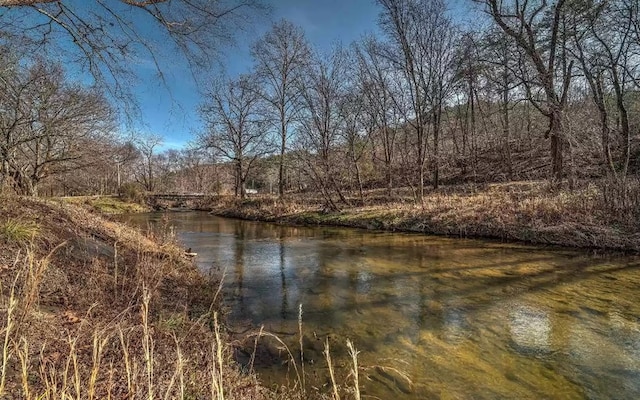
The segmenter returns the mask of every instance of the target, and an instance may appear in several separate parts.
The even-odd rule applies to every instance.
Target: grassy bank
[[[83,399],[132,398],[231,399],[263,398],[268,396],[251,375],[243,374],[231,358],[231,350],[223,330],[217,283],[202,276],[170,237],[149,237],[125,226],[104,219],[77,206],[17,197],[1,197],[0,202],[0,339],[1,352],[0,399]]]
[[[233,339],[226,331],[220,276],[203,276],[169,234],[144,234],[127,226],[104,218],[87,208],[65,202],[18,197],[0,196],[0,399],[74,399],[324,399],[336,396],[359,399],[356,351],[352,346],[355,367],[341,385],[331,373],[331,385],[306,389],[304,362],[276,336],[257,327],[246,334],[244,340],[253,347],[252,360],[259,343],[273,347],[274,353],[282,356],[280,361],[296,371],[289,385],[262,385],[250,366],[241,367],[233,357],[238,338]],[[300,320],[300,338],[304,332]]]
[[[127,201],[117,196],[74,196],[72,197],[62,197],[58,199],[63,202],[80,206],[96,211],[103,214],[114,214],[137,213],[151,211],[151,208],[146,205],[131,201]]]
[[[269,196],[254,197],[246,200],[222,199],[212,205],[213,214],[225,216],[282,223],[313,225],[329,225],[381,230],[413,232],[461,237],[487,238],[540,244],[640,252],[640,191],[636,185],[621,194],[614,189],[586,183],[573,190],[556,189],[543,182],[518,182],[520,183],[454,186],[428,192],[422,204],[416,204],[408,193],[397,192],[391,200],[378,191],[368,191],[364,202],[355,198],[338,211],[325,210],[321,199],[307,195],[290,196],[284,204]]]

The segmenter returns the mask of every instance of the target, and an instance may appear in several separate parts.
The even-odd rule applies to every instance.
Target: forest
[[[1,181],[3,190],[29,195],[113,194],[132,187],[149,192],[231,194],[243,198],[247,192],[270,193],[284,199],[288,193],[314,193],[320,195],[328,208],[339,209],[355,199],[363,203],[372,189],[390,198],[405,192],[420,204],[428,190],[454,184],[545,180],[551,188],[573,188],[589,183],[626,197],[637,198],[637,176],[640,165],[640,126],[638,92],[640,88],[640,5],[634,0],[597,1],[579,0],[519,2],[487,0],[465,2],[478,23],[463,23],[443,0],[378,0],[379,31],[350,44],[337,43],[330,52],[316,50],[308,41],[302,28],[282,19],[250,46],[253,64],[245,75],[215,77],[203,87],[199,114],[202,126],[185,149],[165,149],[162,136],[151,133],[123,133],[118,86],[102,84],[112,81],[125,86],[117,70],[109,77],[98,74],[93,85],[86,85],[55,61],[15,51],[16,35],[5,34],[1,53],[0,128]],[[85,48],[110,65],[96,48]]]

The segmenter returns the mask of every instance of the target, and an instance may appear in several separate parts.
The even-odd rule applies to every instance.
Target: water
[[[378,233],[351,229],[291,227],[219,218],[198,212],[166,213],[181,242],[198,253],[197,264],[205,271],[212,268],[226,271],[225,288],[233,330],[245,337],[247,329],[264,326],[266,331],[276,333],[296,354],[298,347],[298,306],[303,306],[305,365],[310,385],[321,386],[327,383],[327,373],[322,351],[325,338],[329,336],[338,376],[344,381],[349,370],[345,341],[351,338],[360,352],[362,394],[384,399],[515,399],[640,399],[640,257],[596,256],[586,251],[559,250],[484,241],[450,239],[410,234]],[[282,382],[294,376],[276,355],[276,345],[267,341],[258,348],[255,367],[266,381]],[[140,227],[159,223],[162,214],[142,214],[127,217]],[[248,350],[238,352],[238,359],[247,364],[254,342],[246,340]]]

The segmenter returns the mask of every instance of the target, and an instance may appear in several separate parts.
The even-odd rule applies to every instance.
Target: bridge
[[[153,208],[159,210],[177,208],[198,209],[209,202],[207,201],[213,196],[200,193],[188,193],[184,194],[176,193],[158,193],[147,195],[146,200],[147,204]]]
[[[177,201],[183,201],[204,199],[213,195],[206,195],[202,193],[189,193],[185,194],[171,193],[159,193],[157,194],[151,194],[147,195],[148,199],[160,200]]]

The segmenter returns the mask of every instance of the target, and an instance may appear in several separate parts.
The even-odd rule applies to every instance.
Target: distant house
[[[249,195],[250,194],[258,194],[258,190],[256,189],[245,189],[245,193]]]

